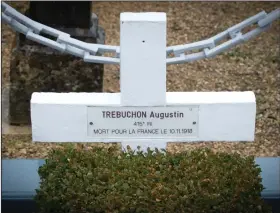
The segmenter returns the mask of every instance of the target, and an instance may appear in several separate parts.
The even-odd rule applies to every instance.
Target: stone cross
[[[122,13],[120,17],[120,83],[121,93],[115,93],[49,93],[45,92],[32,94],[31,105],[32,133],[33,141],[42,142],[121,142],[124,149],[128,144],[133,150],[140,146],[144,151],[147,147],[154,148],[166,148],[167,142],[210,141],[254,141],[256,103],[254,92],[166,92],[166,13]]]

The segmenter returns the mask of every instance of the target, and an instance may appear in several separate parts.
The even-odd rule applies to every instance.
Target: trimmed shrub
[[[123,153],[98,148],[90,151],[67,148],[63,150],[52,150],[45,164],[39,168],[41,183],[35,198],[41,213],[57,212],[62,213],[160,213],[242,213],[266,213],[272,211],[264,203],[260,195],[263,189],[260,176],[261,169],[255,163],[253,157],[243,157],[237,154],[217,153],[207,149],[200,149],[176,154],[148,150],[147,153],[130,151]]]

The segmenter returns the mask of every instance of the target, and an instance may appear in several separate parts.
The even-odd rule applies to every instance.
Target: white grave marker
[[[272,22],[280,17],[280,10],[277,9],[268,14],[263,11],[226,30],[208,39],[188,44],[166,47],[166,13],[122,13],[120,20],[120,47],[87,43],[74,39],[68,34],[38,23],[19,13],[4,2],[1,2],[2,10],[1,19],[29,39],[57,50],[83,58],[84,62],[95,63],[120,64],[120,83],[121,93],[33,93],[31,100],[31,110],[32,132],[33,142],[122,142],[124,149],[128,145],[135,150],[140,145],[145,151],[147,147],[154,148],[166,148],[166,142],[211,141],[253,141],[255,129],[256,103],[254,92],[166,92],[166,65],[172,64],[185,63],[214,56],[261,33],[269,28]],[[254,24],[258,27],[242,35],[243,29]],[[102,56],[107,52],[112,52],[116,54],[114,58]],[[56,40],[44,37],[44,34],[53,36]],[[217,44],[227,38],[231,39],[221,44]],[[195,50],[202,50],[199,52],[184,54]],[[169,53],[174,53],[174,57],[167,57]]]
[[[117,142],[121,141],[124,147],[128,145],[135,149],[138,145],[144,149],[148,147],[165,148],[168,141],[250,141],[254,140],[256,105],[254,92],[166,92],[166,13],[122,13],[120,22],[121,30],[120,51],[120,83],[121,93],[33,93],[31,101],[31,110],[33,141],[44,142]]]

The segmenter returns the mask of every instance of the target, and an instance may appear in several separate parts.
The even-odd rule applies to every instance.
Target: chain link
[[[179,45],[173,46],[167,48],[167,56],[173,53],[175,57],[167,58],[167,64],[177,64],[195,61],[196,60],[213,57],[220,53],[225,51],[252,38],[269,29],[271,23],[280,17],[280,9],[277,9],[268,14],[264,11],[259,13],[228,29],[208,39],[201,41],[183,45]],[[241,31],[245,28],[250,26],[256,24],[258,27],[244,34],[243,35]],[[194,53],[186,54],[184,53],[191,51],[202,51]],[[225,39],[230,39],[221,44],[215,45]]]
[[[120,46],[115,46],[87,43],[73,38],[68,34],[36,22],[21,14],[4,2],[1,2],[2,12],[2,20],[11,26],[16,31],[25,35],[29,39],[62,52],[68,53],[81,58],[86,62],[108,64],[120,64]],[[166,52],[167,55],[166,64],[177,64],[195,61],[201,59],[213,57],[220,53],[225,51],[254,37],[270,28],[272,22],[280,18],[280,9],[277,9],[268,14],[263,11],[224,31],[208,39],[192,43],[167,47]],[[254,24],[258,27],[242,35],[242,30]],[[106,53],[114,53],[114,57],[108,57],[102,56]],[[40,34],[40,33],[54,37],[55,41]],[[231,39],[221,44],[217,45],[220,42],[225,39]],[[173,54],[175,57],[168,57]],[[195,53],[191,53],[191,51],[196,51]],[[187,51],[190,54],[186,54]]]
[[[25,35],[29,39],[62,52],[65,52],[76,56],[82,58],[86,62],[94,63],[115,64],[120,64],[119,53],[119,46],[114,46],[95,44],[83,42],[79,40],[70,37],[70,34],[65,33],[34,21],[27,17],[21,14],[7,4],[1,1],[2,13],[2,17],[3,21],[10,25],[14,30]],[[114,58],[101,56],[108,52],[111,53],[115,53],[116,57]],[[40,33],[54,37],[55,41],[40,34]]]

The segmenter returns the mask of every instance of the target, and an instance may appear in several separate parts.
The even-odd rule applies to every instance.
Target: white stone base
[[[123,140],[103,138],[97,139],[89,138],[87,134],[87,107],[92,106],[121,107],[121,93],[33,93],[31,103],[32,136],[34,142],[123,142],[124,145],[136,141],[128,138]],[[166,92],[166,99],[167,106],[180,106],[199,105],[199,129],[198,137],[185,139],[179,138],[174,138],[169,142],[206,141],[254,141],[255,127],[256,105],[255,97],[253,92]],[[166,142],[161,139],[154,139],[136,139],[139,143],[143,142],[146,146],[148,142],[154,143],[153,147],[158,143],[159,147],[164,147]]]

